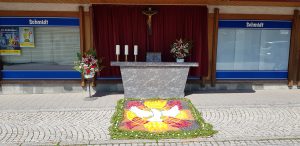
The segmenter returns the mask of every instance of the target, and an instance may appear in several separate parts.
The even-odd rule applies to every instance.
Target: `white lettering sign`
[[[262,22],[256,22],[258,23],[252,22],[246,22],[246,27],[255,28],[263,28],[264,27],[264,23]]]
[[[46,19],[42,20],[30,19],[29,20],[29,24],[32,25],[38,25],[36,24],[40,25],[38,24],[43,25],[48,25],[48,20]]]
[[[18,31],[15,29],[3,28],[2,27],[0,31]]]

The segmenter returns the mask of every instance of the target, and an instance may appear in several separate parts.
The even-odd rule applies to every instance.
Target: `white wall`
[[[79,11],[79,6],[84,6],[84,11],[88,11],[89,9],[89,4],[63,4],[45,3],[26,3],[4,2],[0,2],[0,10],[8,10],[19,11]]]
[[[0,10],[4,10],[29,11],[78,11],[78,8],[80,5],[83,6],[85,11],[88,11],[89,4],[64,4],[44,3],[17,3],[11,2],[13,3],[7,2],[0,2]],[[215,8],[219,8],[220,9],[220,13],[243,14],[271,14],[292,15],[294,10],[296,9],[300,9],[300,8],[294,7],[277,7],[257,6],[226,6],[210,5],[208,6],[209,10],[209,13],[213,13],[213,9]]]
[[[209,11],[209,13],[213,13],[213,9],[215,8],[219,8],[221,14],[227,13],[234,14],[267,14],[284,15],[293,15],[293,11],[296,9],[300,9],[296,7],[274,7],[268,6],[270,7],[264,6],[220,6],[210,5],[209,7],[208,5]]]

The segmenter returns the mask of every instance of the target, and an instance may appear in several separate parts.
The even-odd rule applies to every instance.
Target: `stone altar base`
[[[124,86],[124,97],[133,98],[146,98],[159,97],[163,98],[176,97],[184,97],[184,90],[186,82],[189,69],[188,67],[175,68],[169,67],[167,68],[161,67],[135,68],[126,68],[121,67],[122,79]]]
[[[112,62],[111,66],[120,66],[121,69],[122,79],[124,90],[124,97],[127,98],[173,98],[184,97],[184,91],[186,83],[189,70],[189,67],[193,66],[195,67],[199,65],[196,63],[190,63],[184,62],[186,63],[164,62]]]

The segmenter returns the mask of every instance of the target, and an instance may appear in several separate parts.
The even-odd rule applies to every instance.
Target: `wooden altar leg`
[[[84,87],[86,85],[85,82],[84,76],[85,75],[81,74],[81,87]]]
[[[91,82],[93,88],[94,87],[96,86],[96,81],[97,75],[95,75],[92,79],[92,84]]]
[[[200,84],[201,88],[204,88],[205,86],[205,78],[203,77],[202,76]]]
[[[293,81],[292,80],[288,82],[288,87],[291,88],[293,87]]]

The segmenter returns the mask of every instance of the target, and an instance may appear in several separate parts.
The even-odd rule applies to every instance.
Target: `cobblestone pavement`
[[[181,145],[185,146],[196,145],[300,145],[300,91],[288,91],[272,92],[262,91],[255,93],[212,94],[194,94],[188,96],[202,114],[204,119],[213,125],[215,130],[220,131],[212,137],[180,140],[176,139],[159,140],[158,142],[151,140],[110,140],[108,129],[117,99],[122,98],[122,95],[109,95],[93,100],[86,100],[82,94],[63,94],[29,95],[0,95],[0,145],[53,145],[57,144],[64,145],[112,145],[127,146],[144,145],[148,146],[157,145],[172,145],[177,146]],[[244,102],[236,101],[239,97],[234,95],[250,96]],[[267,96],[271,96],[275,94],[273,99],[268,102],[261,95]],[[222,104],[218,98],[227,98],[227,101]],[[275,97],[279,94],[286,95],[283,97]],[[208,98],[213,99],[217,101],[210,101]],[[199,99],[203,101],[200,105]]]

